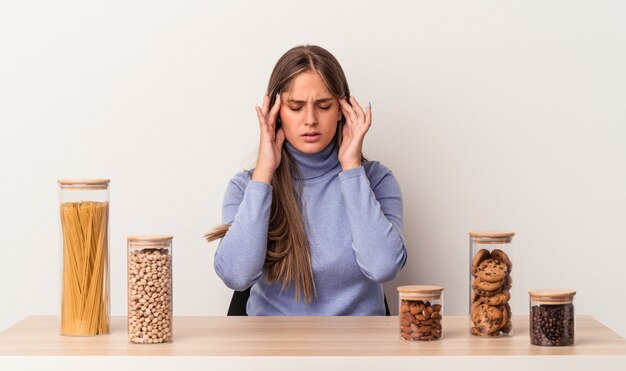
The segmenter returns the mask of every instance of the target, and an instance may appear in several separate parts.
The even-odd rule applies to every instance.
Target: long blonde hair
[[[266,277],[271,282],[282,281],[283,290],[288,288],[291,282],[295,282],[295,298],[299,301],[303,293],[306,303],[312,302],[315,292],[309,244],[305,230],[306,223],[301,208],[299,195],[302,190],[302,182],[298,182],[299,188],[295,188],[294,177],[299,177],[299,171],[296,163],[287,149],[283,145],[281,161],[272,179],[272,200],[269,224],[267,249],[265,263]],[[346,77],[337,59],[326,50],[318,46],[306,45],[295,47],[286,52],[276,63],[269,80],[267,94],[270,99],[270,108],[274,103],[277,93],[288,91],[293,80],[301,73],[313,71],[318,73],[333,96],[339,98],[348,98],[350,94]],[[210,242],[223,237],[231,225],[220,225],[204,236]],[[333,139],[336,149],[340,147],[342,140],[342,130],[346,119],[342,116],[337,125],[336,135]],[[276,131],[281,127],[280,118],[277,118]]]

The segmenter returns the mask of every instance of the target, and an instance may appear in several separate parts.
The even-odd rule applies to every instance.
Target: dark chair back
[[[247,304],[250,294],[250,288],[243,291],[234,291],[229,307],[227,315],[230,316],[247,316],[246,310]],[[385,311],[386,309],[386,316],[390,316],[390,313],[386,297],[384,294]]]
[[[247,316],[246,308],[248,299],[250,295],[250,288],[243,291],[234,291],[230,304],[227,315],[230,316]]]

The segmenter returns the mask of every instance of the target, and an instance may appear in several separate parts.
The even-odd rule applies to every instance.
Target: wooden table
[[[396,317],[174,317],[174,342],[169,344],[130,344],[127,340],[126,316],[113,316],[111,334],[92,337],[75,337],[59,336],[58,316],[33,316],[25,319],[0,334],[0,370],[40,369],[91,370],[149,369],[154,370],[225,369],[266,370],[327,370],[331,369],[386,370],[409,368],[436,367],[440,370],[450,369],[503,370],[555,369],[568,370],[626,370],[626,340],[589,316],[576,316],[576,343],[575,347],[538,347],[529,344],[528,329],[528,316],[514,316],[515,337],[491,339],[471,337],[468,333],[468,318],[464,316],[447,316],[443,322],[444,337],[440,341],[426,342],[407,342],[399,339],[399,331]]]

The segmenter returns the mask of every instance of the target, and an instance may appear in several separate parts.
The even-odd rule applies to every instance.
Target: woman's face
[[[341,116],[338,99],[332,95],[317,72],[312,71],[302,73],[295,77],[291,84],[290,90],[281,94],[280,116],[284,133],[287,141],[299,151],[308,154],[313,154],[322,151],[332,140],[337,129],[337,123]]]

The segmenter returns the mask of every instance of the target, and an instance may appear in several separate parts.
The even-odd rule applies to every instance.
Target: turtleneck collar
[[[333,140],[326,148],[319,152],[314,154],[306,154],[299,151],[293,146],[289,142],[285,141],[285,146],[294,159],[300,172],[300,178],[296,179],[307,180],[319,177],[327,173],[339,165],[338,156]]]

